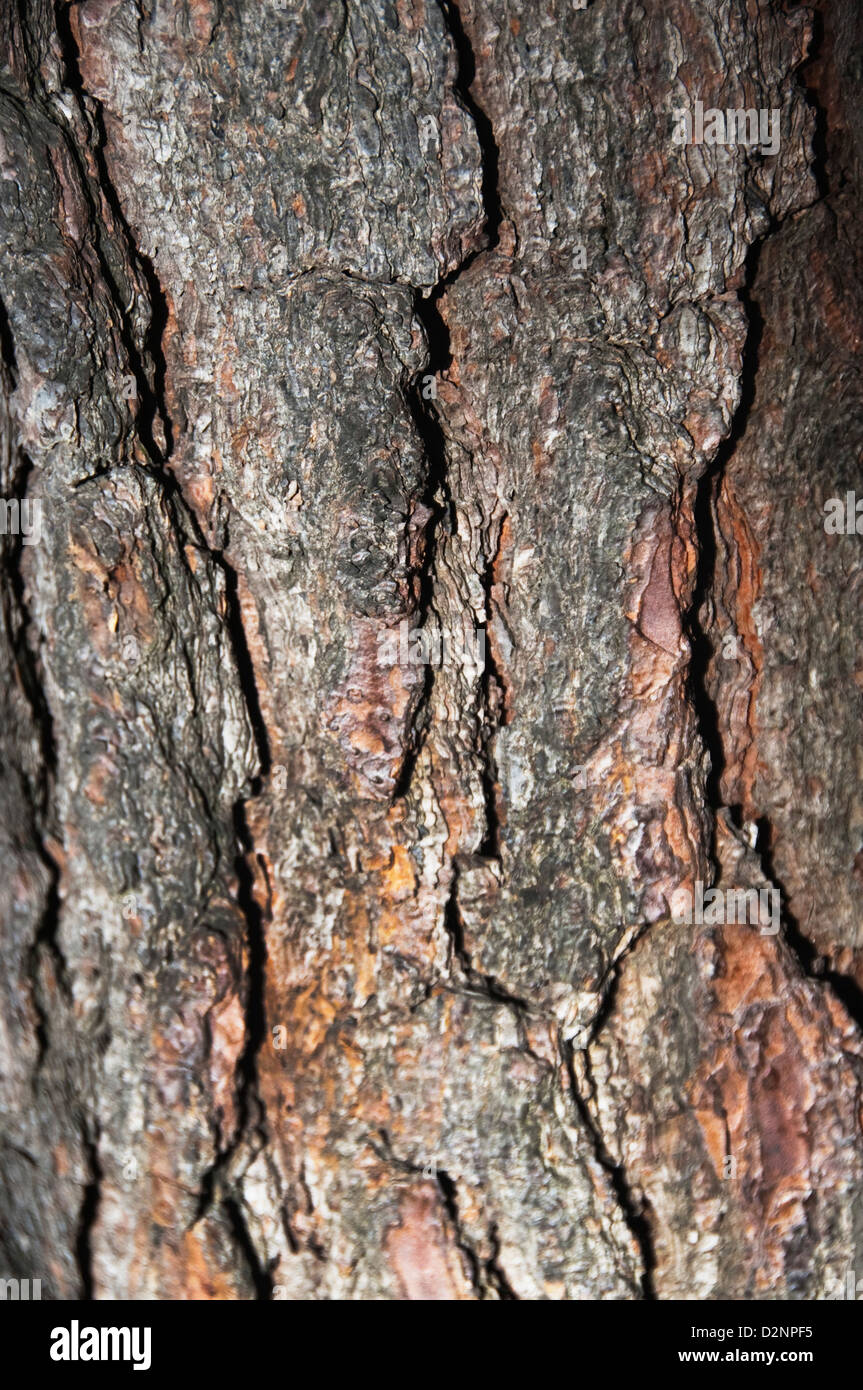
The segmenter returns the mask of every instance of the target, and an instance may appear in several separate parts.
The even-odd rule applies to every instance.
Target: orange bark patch
[[[764,1288],[783,1273],[786,1251],[807,1228],[806,1203],[811,1193],[842,1181],[843,1155],[835,1151],[832,1123],[835,1116],[837,1132],[847,1132],[848,1117],[839,1118],[853,1091],[850,1068],[847,1083],[837,1077],[837,1068],[847,1067],[846,1051],[860,1052],[853,1026],[837,1000],[799,976],[780,939],[734,925],[717,930],[718,968],[714,976],[715,1008],[710,1011],[716,1038],[713,1052],[704,1062],[690,1087],[693,1107],[718,1176],[727,1152],[735,1161],[735,1192],[745,1221],[759,1236],[759,1248],[752,1253],[757,1286]]]
[[[758,760],[757,701],[763,679],[763,648],[755,623],[755,606],[761,595],[763,578],[759,561],[760,551],[754,532],[735,494],[732,482],[726,477],[723,481],[717,506],[719,524],[731,557],[723,581],[721,605],[744,649],[745,660],[740,667],[742,675],[727,685],[719,706],[726,760],[723,781],[724,800],[729,804],[741,804],[748,819],[758,815],[755,788]],[[720,637],[723,628],[720,614]]]

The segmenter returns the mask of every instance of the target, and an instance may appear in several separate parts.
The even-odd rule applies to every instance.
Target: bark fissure
[[[92,1137],[85,1124],[82,1128],[82,1148],[89,1170],[90,1177],[84,1189],[79,1216],[75,1250],[81,1286],[81,1293],[84,1300],[92,1300],[94,1296],[94,1285],[92,1236],[99,1214],[103,1173],[99,1158],[99,1131],[97,1126]]]
[[[274,1281],[271,1273],[262,1263],[250,1234],[240,1203],[232,1197],[226,1197],[222,1203],[235,1241],[245,1260],[259,1301],[271,1301],[273,1297]]]
[[[512,1008],[520,1024],[524,1016],[536,1011],[532,1009],[529,1001],[510,991],[492,975],[477,970],[465,945],[464,925],[458,901],[458,866],[454,865],[449,895],[444,910],[444,926],[450,940],[453,959],[457,961],[463,980],[463,986],[447,980],[442,987],[456,993],[461,992],[486,999],[500,1005]]]
[[[744,281],[739,296],[747,315],[748,329],[742,357],[739,398],[729,434],[720,446],[714,459],[699,480],[693,511],[693,521],[699,547],[699,561],[691,605],[686,618],[686,629],[690,644],[689,691],[701,738],[710,758],[710,768],[705,785],[706,802],[714,818],[724,806],[721,788],[725,759],[717,701],[709,691],[708,673],[714,650],[705,616],[716,576],[717,541],[716,500],[726,468],[745,432],[755,398],[759,348],[763,327],[760,310],[751,294],[764,241],[777,229],[775,225],[750,247],[745,264]],[[713,855],[715,862],[715,829]]]
[[[485,857],[501,862],[501,819],[498,801],[498,772],[493,750],[493,743],[497,725],[495,710],[502,706],[504,685],[496,665],[488,636],[488,625],[492,612],[493,598],[494,568],[498,553],[486,560],[483,577],[487,626],[481,687],[483,726],[481,737],[482,782],[485,807],[486,833],[479,852]],[[506,517],[505,513],[500,520],[501,528]]]
[[[500,1242],[496,1226],[492,1225],[487,1236],[492,1252],[488,1258],[483,1258],[474,1247],[464,1230],[459,1210],[457,1184],[449,1173],[443,1170],[437,1170],[436,1181],[446,1210],[455,1232],[455,1242],[467,1266],[472,1287],[478,1300],[486,1299],[489,1289],[493,1289],[501,1301],[517,1300],[518,1296],[513,1290],[500,1263]]]
[[[446,416],[423,396],[421,383],[430,376],[438,379],[452,363],[449,331],[438,304],[449,289],[480,257],[498,244],[502,212],[498,188],[498,150],[491,122],[469,91],[475,75],[475,59],[454,0],[437,0],[457,55],[456,94],[472,118],[481,154],[483,211],[483,244],[468,254],[453,270],[440,278],[429,293],[417,292],[414,307],[425,332],[429,353],[428,361],[413,382],[407,397],[429,466],[423,503],[432,509],[426,532],[426,549],[419,578],[418,624],[421,628],[434,611],[435,566],[438,556],[437,533],[444,525],[451,535],[456,534],[457,516],[448,478]],[[414,711],[409,747],[404,757],[394,792],[394,799],[405,798],[410,788],[417,760],[428,732],[427,719],[434,682],[434,668],[430,661],[425,668],[423,689]],[[498,820],[493,787],[494,778],[487,737],[482,750],[488,826],[486,840],[497,855]],[[486,643],[482,693],[483,703],[487,704],[491,657]]]
[[[394,1153],[389,1133],[380,1130],[375,1140],[369,1139],[370,1148],[386,1163],[409,1176],[420,1176],[435,1183],[444,1209],[451,1225],[454,1245],[461,1254],[473,1294],[479,1300],[485,1300],[492,1290],[501,1301],[518,1300],[518,1294],[514,1291],[501,1262],[501,1244],[498,1226],[492,1221],[484,1237],[490,1251],[486,1257],[466,1232],[459,1208],[457,1179],[449,1171],[436,1165],[431,1169],[405,1159]]]
[[[727,811],[738,832],[742,829],[742,807],[724,802],[721,785],[727,762],[723,741],[718,696],[710,693],[708,673],[716,654],[709,631],[720,533],[716,510],[722,481],[750,426],[759,383],[759,350],[765,329],[763,310],[754,293],[765,244],[779,233],[788,219],[772,217],[766,231],[749,247],[740,298],[747,314],[748,326],[740,377],[740,396],[730,432],[698,484],[693,517],[699,544],[699,568],[686,626],[690,642],[689,686],[701,736],[711,760],[706,785],[706,798],[714,819],[713,859],[716,868],[715,820],[720,811]],[[863,1032],[863,990],[854,978],[829,968],[789,907],[788,894],[773,865],[774,830],[769,816],[756,809],[753,821],[758,833],[753,847],[766,881],[780,893],[783,938],[793,953],[804,976],[833,990],[858,1028]],[[805,70],[819,60],[825,41],[823,16],[817,11],[812,11],[813,35],[803,73],[806,99],[815,116],[810,167],[819,194],[798,216],[806,218],[831,196],[831,164],[827,142],[828,117],[814,86],[805,82]],[[723,544],[732,548],[732,540],[726,536]]]
[[[24,538],[3,538],[3,567],[8,583],[3,596],[3,612],[6,633],[37,736],[40,754],[38,782],[31,778],[23,768],[17,770],[24,800],[30,814],[32,838],[48,877],[44,906],[28,955],[28,969],[33,1005],[36,1012],[37,1076],[43,1066],[50,1043],[50,1009],[44,999],[39,976],[41,947],[48,951],[53,961],[57,983],[64,998],[70,997],[66,963],[59,941],[60,902],[59,898],[60,868],[47,843],[46,828],[50,816],[51,796],[57,765],[56,741],[52,715],[44,689],[39,660],[30,643],[34,629],[21,570]],[[14,468],[11,421],[4,431],[3,473],[15,496],[24,495],[32,465],[27,455],[19,450],[20,467]],[[0,297],[0,357],[10,390],[17,386],[17,367],[14,340],[5,305]]]
[[[472,45],[465,31],[460,9],[457,0],[438,0],[442,12],[458,56],[458,68],[456,90],[461,100],[472,116],[482,155],[482,196],[486,216],[485,229],[488,242],[484,250],[492,250],[498,245],[503,213],[499,187],[499,149],[495,136],[492,121],[476,100],[471,90],[476,74],[476,60]],[[472,257],[462,269],[466,269],[471,262]]]
[[[482,194],[485,217],[483,230],[486,244],[471,254],[459,270],[460,275],[470,268],[478,257],[486,255],[500,244],[500,231],[504,216],[499,183],[499,150],[492,121],[473,95],[472,88],[476,75],[476,58],[456,0],[438,0],[458,55],[456,91],[472,118],[481,153],[482,165]],[[488,639],[488,624],[491,614],[491,589],[496,553],[485,558],[482,580],[486,601],[486,635],[481,690],[483,725],[481,736],[482,782],[485,802],[486,832],[479,853],[500,861],[500,820],[497,799],[497,771],[492,749],[495,723],[492,712],[491,685],[494,681],[501,686]],[[456,277],[450,276],[435,289],[431,303],[441,298]],[[446,359],[438,370],[442,371],[450,364],[449,335],[444,325],[446,336]]]
[[[777,889],[780,895],[783,938],[793,954],[803,974],[817,984],[829,987],[842,1004],[857,1028],[863,1035],[863,990],[854,978],[830,967],[826,958],[820,954],[816,945],[806,934],[806,925],[802,925],[789,906],[789,896],[785,885],[777,873],[773,861],[774,828],[768,816],[760,816],[756,822],[757,838],[753,848],[759,860],[766,881]]]
[[[233,1139],[217,1154],[213,1163],[202,1176],[195,1224],[208,1213],[224,1188],[230,1188],[235,1179],[230,1169],[239,1152],[247,1152],[250,1159],[267,1143],[266,1109],[258,1088],[258,1057],[266,1035],[266,940],[264,915],[255,897],[252,864],[255,857],[255,849],[245,814],[245,803],[237,802],[234,809],[234,827],[240,849],[234,864],[238,885],[237,900],[247,925],[248,966],[244,1010],[244,1044],[237,1063],[237,1122]]]
[[[654,1301],[657,1296],[652,1280],[657,1261],[649,1218],[649,1203],[638,1200],[627,1177],[625,1165],[615,1161],[608,1148],[598,1123],[591,1110],[589,1101],[582,1093],[577,1079],[573,1043],[559,1035],[558,1044],[562,1061],[566,1071],[576,1111],[592,1147],[595,1159],[606,1175],[626,1225],[638,1249],[642,1266],[641,1281],[641,1294],[644,1299]],[[591,1092],[596,1091],[590,1069],[589,1055],[585,1049],[580,1055]]]
[[[434,609],[435,565],[438,529],[446,522],[450,527],[455,526],[455,513],[448,485],[445,436],[439,415],[423,396],[421,383],[426,376],[436,377],[445,367],[449,358],[448,333],[432,297],[425,298],[417,291],[413,307],[425,331],[429,353],[428,360],[409,388],[407,398],[415,425],[423,446],[427,463],[426,486],[422,501],[431,511],[424,537],[425,548],[418,577],[419,591],[417,603],[418,626],[422,628],[432,617]],[[427,735],[429,710],[434,682],[434,666],[429,661],[424,668],[423,687],[413,712],[408,743],[393,793],[393,800],[405,798],[409,793],[418,758]]]
[[[209,545],[194,509],[188,505],[170,465],[176,438],[167,400],[164,334],[169,317],[168,301],[153,264],[136,243],[108,169],[105,155],[106,137],[102,104],[87,92],[80,70],[79,55],[67,12],[58,13],[57,24],[65,61],[67,83],[82,110],[92,109],[97,139],[92,147],[101,193],[124,237],[130,261],[140,272],[150,299],[149,329],[142,350],[138,350],[129,316],[104,253],[99,249],[100,267],[111,292],[121,327],[121,334],[138,390],[139,407],[135,425],[150,461],[149,469],[160,485],[172,512],[172,522],[179,532],[178,513],[190,528],[197,545],[223,576],[226,611],[224,617],[243,699],[254,737],[259,770],[249,789],[256,796],[270,768],[270,749],[242,615],[238,574],[223,550]],[[210,1210],[222,1179],[242,1145],[264,1140],[265,1108],[257,1089],[257,1056],[265,1035],[265,975],[266,949],[264,919],[253,892],[255,848],[246,817],[244,797],[233,806],[233,827],[240,850],[232,865],[237,878],[236,902],[245,922],[248,957],[248,974],[244,998],[245,1040],[237,1066],[237,1129],[234,1137],[202,1177],[196,1222]],[[85,192],[89,198],[89,181],[73,142],[69,142]],[[235,1232],[240,1229],[239,1206],[234,1202],[230,1212]],[[97,209],[90,198],[98,248],[100,222]],[[258,1294],[266,1285],[257,1266],[253,1270]],[[147,358],[153,363],[152,384],[147,368]],[[156,438],[157,421],[164,445]],[[244,1248],[252,1244],[246,1232]]]

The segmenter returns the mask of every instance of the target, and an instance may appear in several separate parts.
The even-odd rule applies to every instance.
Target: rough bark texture
[[[863,255],[860,250],[863,23],[853,0],[808,9],[766,0],[187,0],[4,0],[0,12],[0,198],[3,497],[43,499],[42,540],[4,536],[0,1034],[0,1274],[43,1278],[53,1298],[823,1298],[863,1265],[863,884],[861,536],[824,532],[823,505],[863,482]],[[673,142],[673,110],[703,104],[781,111],[778,152]],[[782,889],[782,928],[676,923],[672,895],[695,884]],[[452,644],[481,629],[485,651],[425,665],[389,659],[409,623]]]

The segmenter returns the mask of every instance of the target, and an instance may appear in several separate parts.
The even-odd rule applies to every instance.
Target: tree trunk
[[[863,17],[855,0],[821,0],[815,11],[765,0],[84,0],[22,0],[0,12],[0,230],[2,234],[3,700],[0,1275],[36,1278],[52,1299],[455,1299],[830,1298],[863,1266],[863,767],[861,755],[863,539],[863,258],[860,251]]]

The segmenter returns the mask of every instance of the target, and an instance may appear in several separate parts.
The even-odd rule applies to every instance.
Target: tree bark
[[[825,528],[827,504],[862,489],[861,17],[854,0],[799,7],[773,0],[542,0],[25,0],[0,10],[0,193],[3,497],[41,502],[41,534],[4,534],[2,832],[0,1276],[40,1278],[53,1299],[825,1299],[863,1271],[863,813],[861,752],[863,540]],[[677,139],[678,112],[696,107],[775,113],[777,146]],[[748,921],[684,920],[674,905],[712,889],[761,904]]]

